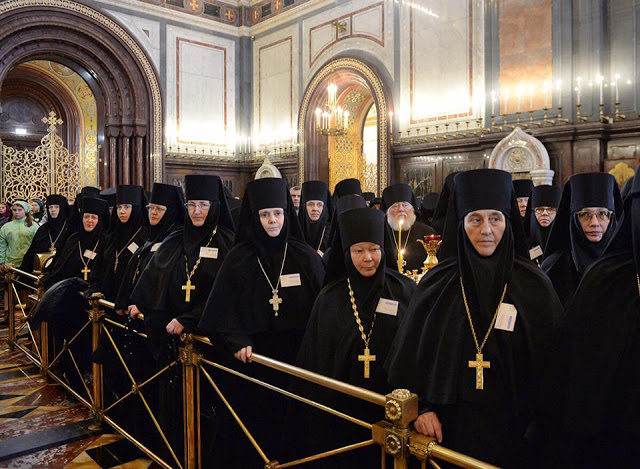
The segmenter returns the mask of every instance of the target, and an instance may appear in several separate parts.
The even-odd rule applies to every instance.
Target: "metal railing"
[[[220,400],[264,463],[265,469],[290,468],[376,444],[381,448],[381,468],[387,467],[385,454],[393,457],[394,469],[406,469],[411,458],[416,458],[424,469],[429,465],[438,469],[437,460],[472,469],[490,469],[494,466],[441,446],[434,438],[421,435],[413,429],[413,422],[418,416],[418,396],[407,390],[398,389],[386,396],[255,353],[250,357],[253,364],[274,370],[383,408],[384,421],[370,423],[324,404],[263,381],[206,357],[216,356],[211,352],[212,342],[206,337],[183,333],[180,339],[181,344],[176,358],[149,376],[136,376],[122,349],[119,333],[126,331],[130,340],[148,341],[147,335],[122,323],[114,313],[114,304],[96,295],[88,299],[87,320],[77,324],[72,336],[59,342],[50,338],[48,322],[42,321],[38,330],[33,331],[29,322],[43,293],[38,277],[12,267],[5,277],[9,298],[8,345],[22,351],[46,376],[60,384],[90,410],[98,428],[105,422],[130,441],[163,468],[197,469],[202,468],[201,387],[205,382]],[[269,457],[231,404],[213,376],[213,370],[239,378],[369,430],[372,438],[283,463]],[[173,370],[181,369],[183,441],[172,441],[158,419],[158,405],[155,410],[147,394],[148,388]],[[160,448],[151,448],[140,435],[128,430],[116,411],[136,398],[151,422],[151,427],[162,444]],[[115,373],[114,364],[119,364],[121,374],[130,385],[130,390],[108,402],[105,398],[105,365],[110,377]],[[106,365],[95,358],[88,371],[78,361],[78,352],[97,354],[99,349],[108,350],[112,360]],[[72,350],[82,345],[83,336],[90,333],[90,350]],[[54,359],[49,361],[49,354],[54,349]]]

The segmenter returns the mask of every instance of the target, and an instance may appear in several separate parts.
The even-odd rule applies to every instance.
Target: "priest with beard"
[[[314,304],[297,360],[298,366],[381,394],[388,394],[393,389],[387,383],[387,375],[383,366],[398,326],[398,317],[404,314],[415,289],[415,282],[384,265],[385,238],[385,221],[383,212],[366,208],[347,210],[338,217],[339,231],[332,246],[329,262],[331,275],[328,285],[320,292]],[[305,451],[301,457],[370,439],[370,431],[361,429],[320,411],[305,412],[303,427],[311,430],[301,444]],[[380,421],[383,415],[379,407],[304,383],[300,393],[369,423]],[[320,467],[372,468],[380,465],[380,450],[376,447],[370,447],[327,459]]]
[[[285,181],[279,178],[266,178],[250,181],[246,186],[235,246],[225,259],[210,295],[199,326],[215,343],[224,343],[228,356],[235,355],[234,366],[243,372],[282,388],[290,382],[285,374],[274,372],[260,365],[250,364],[253,351],[287,363],[294,363],[313,303],[322,286],[325,272],[322,260],[315,250],[305,243]],[[275,459],[278,453],[283,419],[281,409],[285,403],[280,395],[242,381],[235,382],[228,378],[227,392],[232,391],[234,407],[267,455]],[[262,461],[233,421],[224,426],[229,443],[225,445],[231,453],[229,465],[220,467],[251,468],[262,467]]]
[[[427,225],[417,220],[417,204],[415,196],[410,186],[404,182],[387,187],[382,193],[383,207],[394,244],[386,250],[387,266],[399,270],[399,262],[398,247],[400,246],[403,260],[402,271],[421,270],[427,255],[425,249],[417,240],[424,240],[424,236],[436,234],[435,230]]]
[[[106,239],[103,228],[103,218],[107,205],[103,200],[91,197],[85,197],[82,204],[81,223],[81,229],[67,238],[63,248],[57,252],[47,274],[42,277],[42,283],[46,289],[62,280],[75,277],[88,281],[92,269],[103,255]]]
[[[68,218],[71,211],[66,197],[58,194],[52,194],[46,197],[46,201],[47,221],[39,228],[35,234],[31,244],[24,256],[20,269],[27,272],[33,272],[34,266],[34,261],[37,255],[43,253],[51,253],[55,254],[57,250],[61,249],[66,239],[66,230],[68,223]]]
[[[300,203],[301,208],[298,212],[299,219],[303,232],[306,243],[316,250],[320,256],[323,256],[328,246],[328,241],[331,230],[331,218],[333,214],[332,199],[326,182],[320,181],[307,181],[302,184]]]
[[[385,366],[391,384],[418,393],[421,404],[420,415],[414,423],[417,432],[434,437],[449,448],[502,467],[525,467],[525,432],[533,428],[543,402],[538,401],[543,367],[548,365],[548,350],[562,312],[562,307],[548,279],[527,257],[525,236],[509,173],[491,168],[460,173],[456,176],[442,243],[455,244],[454,253],[423,277],[404,317],[400,317],[400,326]]]
[[[618,187],[614,177],[606,173],[582,173],[571,176],[565,185],[562,197],[543,257],[542,269],[549,277],[565,309],[569,307],[582,276],[589,266],[601,257],[613,234],[618,218],[622,212],[622,203]]]
[[[565,467],[586,468],[611,467],[637,467],[640,456],[638,441],[640,437],[640,376],[637,371],[640,357],[640,245],[640,166],[636,173],[629,195],[626,199],[623,218],[603,256],[585,272],[569,309],[559,342],[562,346],[558,383],[565,394],[558,400],[562,405],[559,415],[562,419],[562,426],[568,433],[568,443],[561,446],[565,456],[552,455]]]
[[[524,226],[529,242],[529,258],[537,263],[541,263],[543,253],[546,247],[547,240],[553,224],[562,195],[562,189],[549,185],[540,185],[533,188],[526,210],[524,221]]]
[[[162,183],[154,183],[149,203],[147,207],[148,211],[149,225],[148,237],[145,243],[134,254],[129,262],[121,284],[115,304],[116,309],[119,314],[127,314],[133,319],[139,317],[140,312],[136,305],[131,303],[130,296],[139,278],[153,255],[158,249],[166,237],[183,226],[185,215],[185,203],[182,189],[176,186]]]
[[[147,236],[148,224],[148,216],[145,208],[147,204],[146,194],[141,186],[133,185],[121,185],[117,187],[116,200],[116,210],[112,213],[109,234],[106,244],[104,255],[96,264],[89,279],[91,286],[89,293],[99,292],[103,294],[106,300],[114,302],[126,271],[128,263],[139,247],[143,245]]]
[[[534,187],[532,180],[528,179],[519,179],[513,180],[513,184],[515,191],[520,215],[523,219],[525,217],[526,209],[529,200],[531,196],[532,191]]]

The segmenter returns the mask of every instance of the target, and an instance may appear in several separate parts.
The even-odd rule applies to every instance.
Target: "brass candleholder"
[[[491,116],[491,125],[489,129],[489,131],[493,131],[494,129],[497,131],[502,131],[505,129],[501,126],[496,126],[495,117],[496,117],[493,113]]]
[[[483,132],[484,134],[483,118],[481,117],[477,119],[476,118],[477,129],[474,133],[474,135],[478,136],[482,136]]]
[[[502,126],[505,130],[508,129],[514,130],[515,129],[515,125],[511,125],[507,124],[507,116],[505,115],[503,115],[503,126]]]
[[[558,109],[558,113],[556,118],[556,122],[559,123],[567,123],[570,121],[566,118],[562,118],[562,111],[563,107],[562,106],[558,106],[557,111]]]
[[[619,109],[620,103],[619,101],[616,101],[615,106],[615,119],[618,120],[624,120],[626,119],[626,115],[620,113]]]
[[[555,120],[551,119],[548,118],[548,112],[550,108],[546,107],[544,108],[543,109],[544,113],[543,118],[543,127],[545,123],[546,124],[554,125],[556,124]]]
[[[423,266],[420,272],[417,269],[409,271],[403,271],[402,273],[406,276],[413,279],[417,283],[419,283],[423,276],[430,270],[438,265],[438,260],[436,255],[442,243],[440,235],[429,235],[424,237],[424,240],[418,238],[416,241],[422,244],[427,253],[427,256],[423,264]]]
[[[610,116],[605,116],[604,113],[604,103],[600,103],[599,106],[599,122],[604,123],[611,124],[612,120]]]

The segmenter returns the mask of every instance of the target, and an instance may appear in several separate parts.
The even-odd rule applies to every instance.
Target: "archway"
[[[338,86],[338,95],[345,96],[345,91],[354,86],[360,86],[370,94],[376,110],[377,148],[377,186],[375,192],[379,193],[388,183],[388,175],[390,170],[389,147],[389,131],[388,122],[390,106],[390,96],[375,70],[363,61],[350,58],[338,58],[328,63],[319,70],[309,83],[303,98],[298,120],[298,135],[300,146],[298,159],[299,181],[314,179],[329,180],[329,143],[325,137],[316,132],[315,109],[323,106],[327,98],[327,87],[330,81]],[[366,117],[366,112],[361,115],[362,122]],[[357,124],[362,128],[363,122]]]
[[[48,60],[65,65],[83,78],[95,96],[97,109],[97,142],[102,148],[100,155],[99,184],[104,187],[122,183],[136,183],[149,187],[154,180],[162,180],[163,167],[162,156],[162,103],[157,76],[148,57],[127,31],[109,17],[85,5],[67,0],[23,0],[0,4],[0,86],[10,71],[20,64],[35,60]]]

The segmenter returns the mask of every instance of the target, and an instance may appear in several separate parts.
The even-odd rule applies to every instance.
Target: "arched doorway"
[[[314,179],[324,180],[334,184],[340,179],[347,177],[359,177],[366,187],[379,194],[388,183],[388,176],[390,167],[389,154],[389,134],[388,121],[390,104],[386,90],[377,73],[368,65],[362,61],[349,58],[339,58],[330,62],[320,69],[310,82],[304,95],[299,116],[298,136],[300,144],[298,167],[299,171],[299,182]],[[350,110],[350,130],[345,137],[327,137],[316,132],[315,112],[316,108],[322,108],[327,99],[327,86],[333,82],[338,88],[339,103]],[[375,109],[375,126],[370,125],[367,133],[369,156],[369,174],[375,161],[376,172],[366,180],[367,159],[364,150],[366,121],[371,109]],[[374,128],[376,155],[372,156],[371,133]]]
[[[136,183],[149,187],[154,180],[162,181],[162,103],[157,76],[148,57],[127,31],[109,17],[85,5],[67,0],[24,0],[0,4],[0,87],[4,84],[6,78],[18,65],[33,61],[49,61],[63,65],[83,78],[95,99],[97,108],[96,143],[101,149],[99,156],[101,163],[97,169],[99,186],[105,187],[123,183]]]

